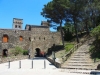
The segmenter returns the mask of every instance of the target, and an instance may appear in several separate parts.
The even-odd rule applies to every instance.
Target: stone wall
[[[6,29],[0,29],[0,55],[2,55],[2,51],[5,49],[9,50],[11,48],[15,48],[13,47],[19,46],[23,48],[26,48],[24,47],[28,45],[30,41],[29,40],[30,35],[30,31],[20,30]],[[4,43],[3,40],[3,36],[6,35],[8,36],[8,42]],[[23,39],[21,42],[19,38],[20,38],[21,35],[23,38]]]
[[[49,27],[47,26],[33,26],[31,29],[31,34],[32,46],[30,47],[32,47],[31,51],[31,55],[33,55],[30,57],[34,57],[34,53],[36,52],[36,48],[39,48],[40,50],[45,52],[46,54],[48,50],[48,49],[52,47],[54,43],[55,44],[60,44],[61,38],[60,37],[60,33],[58,32],[51,32],[49,31]]]
[[[40,50],[45,52],[46,54],[48,50],[48,49],[52,47],[54,45],[52,44],[59,45],[61,41],[61,36],[59,32],[51,32],[49,31],[49,27],[47,26],[34,26],[28,25],[31,27],[30,30],[26,29],[27,30],[22,30],[8,29],[0,29],[0,55],[2,55],[4,49],[10,50],[10,48],[13,48],[17,46],[22,47],[24,49],[30,50],[28,49],[30,49],[31,58],[33,58],[35,54],[36,50],[36,48],[39,48]],[[8,42],[4,43],[3,40],[3,36],[6,35],[8,36]],[[20,37],[23,37],[21,39],[23,40],[21,41],[20,42]],[[9,51],[8,52],[9,54]]]

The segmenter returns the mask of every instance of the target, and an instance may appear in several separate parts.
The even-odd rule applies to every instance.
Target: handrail
[[[62,57],[62,64],[69,58],[74,51],[75,51],[88,40],[92,38],[93,37],[85,39],[84,40],[77,44],[72,48],[71,48],[69,52],[68,52],[63,56]]]
[[[66,52],[68,53],[63,56],[62,57],[62,64],[70,57],[72,53],[78,49],[78,47],[79,47],[84,43],[78,43],[80,44],[76,44],[73,48],[71,48],[69,52]]]

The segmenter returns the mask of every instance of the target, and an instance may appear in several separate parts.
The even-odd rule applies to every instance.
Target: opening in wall
[[[18,27],[21,28],[21,26]]]
[[[35,41],[35,36],[34,39]]]
[[[45,36],[44,39],[45,41]]]
[[[15,25],[15,28],[17,28],[17,25]]]
[[[39,39],[40,41],[40,36]]]
[[[21,35],[19,38],[20,41],[23,41],[23,37]]]
[[[8,55],[8,51],[9,50],[5,49],[3,51],[3,57],[7,57]]]
[[[29,41],[31,41],[31,37],[29,37]]]
[[[7,43],[8,41],[8,35],[4,34],[6,35],[3,35],[2,41],[3,43]]]
[[[40,50],[39,48],[34,49],[36,50],[36,54],[35,57],[44,57],[45,56],[45,52]]]

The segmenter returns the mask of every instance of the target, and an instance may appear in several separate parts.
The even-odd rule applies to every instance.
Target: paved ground
[[[44,60],[46,64],[46,68],[48,69],[52,69],[57,68],[50,63],[50,62],[43,58],[34,58],[36,59],[31,60],[33,59],[26,59],[19,61],[21,60],[18,61],[10,62],[10,69],[19,69],[21,66],[21,69],[31,69],[32,67],[32,60],[33,62],[33,69],[44,69]],[[9,67],[9,63],[8,62],[6,63],[0,64],[0,69],[8,69]],[[20,67],[20,63],[21,61],[21,65]]]
[[[19,61],[15,61],[10,63],[10,69],[9,67],[9,63],[8,62],[6,63],[0,64],[0,75],[91,75],[89,73],[92,71],[88,70],[77,70],[63,69],[58,69],[50,63],[50,62],[43,58],[42,59],[38,58],[35,58],[33,61],[33,70],[32,67],[32,59],[28,60],[30,59],[21,60],[21,69],[19,66]],[[46,67],[44,70],[44,59],[46,63]],[[99,75],[100,75],[100,73],[98,74]]]

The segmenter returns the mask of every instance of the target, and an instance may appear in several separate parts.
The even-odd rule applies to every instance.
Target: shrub
[[[23,50],[23,49],[17,46],[16,46],[14,50],[12,50],[12,52],[15,56],[19,54],[22,54]]]
[[[23,50],[23,55],[28,55],[28,50]]]

